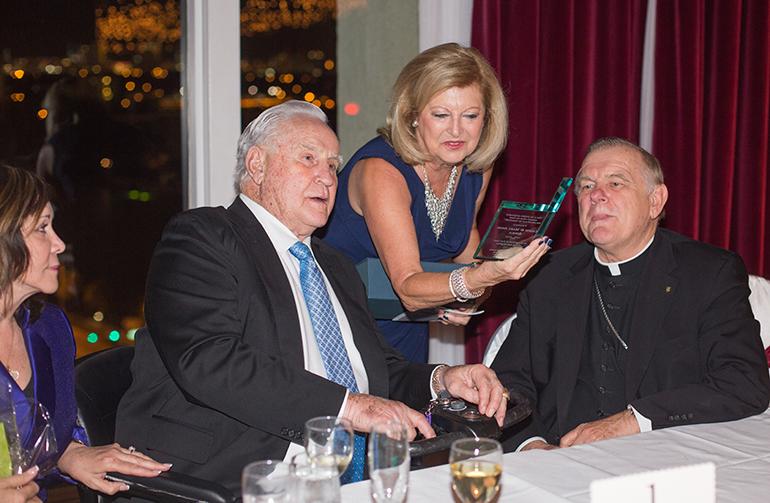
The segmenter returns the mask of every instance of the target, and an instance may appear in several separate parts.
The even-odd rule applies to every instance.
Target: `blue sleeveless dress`
[[[411,165],[406,164],[386,141],[379,137],[370,141],[355,153],[339,176],[336,202],[323,239],[348,256],[356,264],[367,258],[378,258],[364,219],[353,210],[348,199],[348,187],[351,168],[362,158],[381,158],[397,168],[406,181],[412,198],[411,210],[419,246],[421,261],[436,262],[455,257],[464,250],[468,242],[474,219],[475,205],[483,183],[483,174],[470,174],[464,166],[458,181],[455,194],[441,237],[436,241],[425,205],[424,184]],[[428,362],[428,323],[412,323],[377,320],[388,343],[397,350],[401,351],[408,360],[416,362]]]

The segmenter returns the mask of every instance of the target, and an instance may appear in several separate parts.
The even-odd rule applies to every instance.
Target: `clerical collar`
[[[594,252],[595,260],[600,264],[606,266],[609,270],[612,276],[621,276],[621,270],[620,265],[628,263],[635,260],[643,254],[650,246],[654,240],[654,234],[653,236],[643,249],[638,252],[637,254],[632,257],[622,261],[616,262],[605,262],[600,259],[598,254],[598,250],[595,246]]]

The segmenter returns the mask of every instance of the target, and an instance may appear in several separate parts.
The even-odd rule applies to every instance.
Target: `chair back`
[[[116,413],[121,399],[132,383],[131,364],[134,354],[134,346],[121,346],[104,350],[78,359],[75,364],[76,388],[75,392],[78,406],[78,423],[84,428],[90,445],[95,446],[114,444]],[[232,503],[236,500],[232,492],[218,484],[180,473],[165,472],[156,477],[147,478],[114,473],[108,473],[106,478],[126,484],[130,490],[111,496],[99,493],[79,484],[78,489],[81,503],[110,503],[119,498],[133,498],[160,503]]]
[[[493,362],[502,345],[507,338],[512,324],[518,315],[514,313],[503,321],[499,327],[497,328],[489,342],[482,360],[483,364],[489,367]]]
[[[134,352],[134,346],[121,346],[104,350],[78,359],[75,366],[76,382],[76,398],[78,406],[78,420],[85,431],[90,445],[94,447],[114,443],[116,414],[120,400],[132,383],[130,367]]]
[[[108,445],[114,442],[116,414],[120,400],[132,383],[130,367],[134,352],[134,346],[121,346],[104,350],[79,358],[75,364],[76,387],[75,391],[78,410],[78,424],[84,428],[90,446]],[[79,483],[78,489],[82,503],[107,503],[115,499],[93,491]]]

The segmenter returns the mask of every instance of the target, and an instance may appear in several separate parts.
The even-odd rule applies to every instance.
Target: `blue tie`
[[[346,387],[353,393],[359,393],[358,388],[334,310],[323,278],[308,247],[301,242],[297,242],[289,248],[290,253],[300,261],[300,281],[303,293],[328,379]],[[345,484],[362,480],[363,476],[365,441],[364,437],[356,435],[354,443],[354,452],[349,468],[341,475],[341,483]]]

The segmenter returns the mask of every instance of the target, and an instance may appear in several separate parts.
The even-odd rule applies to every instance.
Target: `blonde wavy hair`
[[[476,49],[464,47],[455,43],[448,43],[431,48],[421,53],[408,63],[400,73],[392,89],[386,125],[378,129],[380,136],[388,142],[405,162],[412,165],[422,164],[430,159],[421,146],[416,130],[412,124],[433,97],[450,88],[463,88],[473,85],[479,85],[485,107],[484,122],[478,146],[465,160],[469,172],[482,172],[492,167],[494,161],[506,146],[508,134],[508,110],[506,98],[494,69]]]

